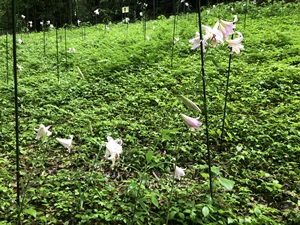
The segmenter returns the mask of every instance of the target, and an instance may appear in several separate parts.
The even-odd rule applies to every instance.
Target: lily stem
[[[213,202],[213,198],[212,181],[211,161],[211,156],[209,139],[209,135],[208,116],[207,104],[206,89],[205,73],[204,64],[204,48],[202,40],[200,43],[201,63],[201,74],[203,90],[203,99],[204,109],[206,130],[205,131],[206,135],[207,153],[207,157],[209,172],[209,185],[210,191],[209,189],[210,195],[210,201]],[[201,0],[199,0],[198,3],[198,16],[199,30],[199,34],[202,39],[201,19]]]
[[[220,140],[220,147],[222,150],[223,143],[224,133],[225,125],[226,111],[227,107],[228,93],[229,82],[230,74],[231,64],[232,58],[232,54],[229,54],[229,58],[227,74],[226,87],[225,92],[225,96],[223,112],[222,124]],[[232,34],[231,39],[233,39],[233,35]],[[231,49],[232,51],[232,48]]]
[[[171,189],[170,196],[167,207],[168,211],[165,225],[168,225],[169,220],[170,206],[170,205],[172,201],[173,195],[175,184],[176,180],[175,182],[176,176],[176,165],[178,158],[179,154],[179,150],[177,147],[177,152],[176,150],[177,154],[175,160],[176,160],[173,166],[174,175],[173,177]]]
[[[173,40],[171,57],[171,67],[173,67],[173,63],[174,53],[175,40],[174,39],[175,39],[176,27],[177,17],[179,9],[179,8],[180,7],[176,6],[175,5],[176,9],[174,17],[173,30],[173,37],[172,41]]]

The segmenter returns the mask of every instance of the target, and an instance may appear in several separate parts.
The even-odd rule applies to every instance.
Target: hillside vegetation
[[[208,224],[300,224],[300,70],[299,17],[300,5],[278,3],[261,7],[249,4],[246,20],[244,15],[246,5],[242,1],[227,5],[223,4],[202,10],[202,23],[212,27],[218,17],[231,22],[234,14],[239,15],[236,30],[243,33],[243,49],[239,55],[232,53],[232,58],[224,138],[221,146],[220,138],[228,62],[230,51],[226,45],[211,49],[206,53],[205,62],[207,103],[213,178],[213,202],[209,198],[209,184],[205,125],[193,133],[184,123],[180,113],[195,117],[200,116],[186,107],[180,99],[181,94],[187,97],[203,109],[200,50],[192,50],[189,41],[199,29],[196,14],[182,14],[177,17],[175,35],[180,40],[173,46],[174,17],[167,18],[161,16],[155,21],[89,26],[70,27],[44,32],[16,34],[24,42],[17,45],[20,161],[21,187],[21,210],[16,207],[14,83],[12,69],[12,37],[8,35],[8,65],[6,59],[6,36],[1,36],[0,113],[0,224],[16,224],[19,211],[22,224]],[[107,136],[122,140],[123,152],[116,157],[116,165],[112,167],[112,161],[105,157]],[[41,124],[50,125],[51,136],[36,140],[36,130]],[[73,134],[73,141],[70,151],[58,142],[56,138],[68,139]],[[179,180],[174,178],[174,164],[184,169],[185,175]],[[199,120],[204,124],[204,113]],[[172,60],[172,46],[174,51]]]

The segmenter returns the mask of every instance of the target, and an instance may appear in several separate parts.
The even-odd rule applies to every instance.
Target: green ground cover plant
[[[174,52],[171,66],[174,18],[160,16],[157,20],[142,22],[88,26],[84,24],[59,30],[51,29],[45,33],[45,47],[43,32],[18,34],[24,43],[17,45],[20,128],[21,209],[16,208],[15,147],[14,128],[15,124],[11,45],[8,54],[9,66],[8,83],[6,73],[6,36],[1,36],[0,114],[0,224],[15,224],[19,215],[23,224],[166,224],[216,224],[300,224],[300,109],[300,72],[299,15],[300,5],[295,3],[276,3],[259,7],[252,3],[248,5],[246,24],[243,18],[246,10],[244,1],[202,9],[202,24],[214,24],[218,17],[231,21],[234,15],[238,15],[239,21],[236,25],[244,37],[242,54],[232,56],[224,140],[220,148],[220,140],[229,50],[226,46],[217,48],[206,56],[207,101],[212,165],[214,201],[210,202],[208,171],[206,152],[207,144],[203,125],[199,131],[191,132],[181,118],[180,113],[199,116],[183,104],[180,96],[185,95],[203,109],[202,83],[199,77],[201,67],[199,50],[192,50],[189,41],[199,29],[196,14],[178,15],[175,37],[180,39],[174,46]],[[122,140],[117,142],[122,148],[121,154],[106,156],[115,158],[115,166],[105,157],[107,137]],[[35,139],[40,124],[50,125],[51,136]],[[74,138],[69,152],[56,138],[68,139],[71,134]],[[179,180],[174,178],[175,165],[184,169],[185,175]]]

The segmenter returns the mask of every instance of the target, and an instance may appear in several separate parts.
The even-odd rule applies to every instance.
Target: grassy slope
[[[299,20],[299,5],[294,9],[289,5],[278,5],[261,8],[250,7],[247,24],[244,30],[242,16],[236,30],[243,32],[245,48],[241,55],[233,57],[229,94],[228,113],[224,149],[220,149],[216,143],[220,130],[228,52],[226,47],[215,49],[207,54],[218,60],[220,67],[216,68],[210,60],[206,60],[210,122],[213,157],[213,165],[219,168],[221,175],[236,182],[233,192],[224,192],[221,187],[215,187],[216,204],[208,217],[202,218],[202,207],[207,204],[206,152],[204,130],[198,135],[189,133],[179,117],[179,113],[191,114],[181,103],[177,97],[183,93],[203,107],[200,77],[199,52],[190,50],[189,39],[193,37],[197,28],[196,15],[179,16],[176,34],[181,40],[175,45],[174,66],[170,68],[173,19],[162,19],[147,23],[147,35],[150,41],[144,41],[142,23],[130,24],[128,28],[124,24],[110,25],[110,31],[104,31],[104,25],[86,28],[86,38],[82,38],[83,28],[67,30],[67,48],[76,47],[76,53],[65,57],[64,30],[59,30],[60,83],[57,78],[56,68],[55,30],[48,32],[46,56],[43,55],[43,34],[23,34],[24,45],[18,45],[18,64],[25,68],[19,72],[20,131],[22,181],[28,189],[23,192],[25,207],[24,221],[32,225],[33,221],[59,223],[66,221],[76,223],[95,220],[101,224],[105,221],[128,222],[131,218],[136,195],[146,196],[137,211],[141,225],[148,214],[151,218],[147,223],[162,224],[167,212],[167,191],[169,191],[173,157],[178,157],[178,166],[187,167],[185,179],[181,183],[173,200],[171,212],[175,212],[173,223],[225,224],[226,222],[260,224],[291,224],[299,219],[299,144],[299,77],[300,46],[298,42]],[[15,219],[14,195],[14,138],[13,83],[5,84],[5,73],[1,72],[1,81],[0,163],[1,197],[0,218],[8,223]],[[113,171],[109,162],[103,159],[104,149],[103,145],[107,135],[122,139],[124,143],[120,162]],[[136,192],[138,171],[143,171],[145,153],[150,150],[154,152],[151,171],[145,177],[150,180],[140,192]],[[40,123],[51,124],[53,134],[47,143],[43,145],[34,140],[34,130]],[[227,5],[211,10],[210,15],[204,14],[203,23],[212,27],[218,14],[229,21],[232,16]],[[67,138],[71,134],[75,135],[73,152],[69,155],[53,138],[58,137]],[[148,197],[154,194],[159,201],[159,211]],[[237,3],[234,7],[237,14],[242,13],[242,4]],[[77,65],[85,75],[84,81],[78,76]],[[4,58],[1,62],[1,70],[6,71]],[[156,181],[153,172],[161,179]]]

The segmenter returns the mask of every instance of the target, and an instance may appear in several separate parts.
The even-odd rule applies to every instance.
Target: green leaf
[[[153,155],[153,151],[148,151],[146,154],[146,160],[148,164],[151,160]]]
[[[182,220],[183,218],[184,220],[185,216],[183,213],[179,212],[178,215]]]
[[[257,216],[261,215],[261,210],[260,209],[256,207],[254,210],[255,215]]]
[[[151,200],[154,205],[158,208],[159,208],[159,206],[158,201],[155,194],[152,194],[151,196]]]
[[[218,178],[218,180],[222,186],[226,188],[226,189],[230,191],[231,190],[233,189],[235,182],[231,180],[224,178],[220,177],[222,178]]]
[[[208,216],[209,214],[209,208],[205,206],[205,207],[202,208],[202,213],[204,217]]]
[[[211,170],[214,174],[219,175],[220,175],[220,172],[219,168],[215,167],[212,167]]]
[[[227,219],[227,223],[230,224],[231,224],[235,222],[236,222],[236,220],[229,217]]]
[[[169,214],[169,219],[173,219],[177,212],[175,211],[171,211]]]
[[[209,177],[209,174],[207,173],[200,173],[201,176],[206,179],[207,178]]]
[[[37,214],[37,211],[33,208],[28,208],[30,209],[25,209],[24,212],[26,214],[28,214],[36,218]]]

